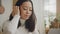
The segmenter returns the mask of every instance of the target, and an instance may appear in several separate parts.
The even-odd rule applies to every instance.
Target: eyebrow
[[[23,7],[27,7],[28,6],[21,6]],[[30,8],[31,8],[33,7],[28,7]]]

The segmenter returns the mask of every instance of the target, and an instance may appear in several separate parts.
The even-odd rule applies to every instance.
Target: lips
[[[31,15],[25,15],[26,19],[27,18]]]
[[[30,15],[25,15],[28,16]]]

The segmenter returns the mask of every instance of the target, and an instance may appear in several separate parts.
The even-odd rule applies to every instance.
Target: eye
[[[29,11],[32,11],[32,8],[30,6]]]
[[[32,11],[31,7],[29,10],[30,11]]]
[[[25,7],[22,9],[27,10],[27,8]]]
[[[33,10],[28,10],[31,11]]]
[[[24,10],[27,10],[27,8],[24,8]]]

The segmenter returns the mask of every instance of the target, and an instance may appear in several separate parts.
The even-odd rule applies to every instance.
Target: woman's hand
[[[20,14],[19,7],[20,6],[13,6],[12,16],[14,16],[18,14],[19,15]]]

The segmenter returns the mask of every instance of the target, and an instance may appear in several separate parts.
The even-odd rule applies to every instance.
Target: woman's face
[[[20,9],[20,14],[21,18],[25,20],[29,19],[30,15],[31,17],[32,11],[32,6],[31,2],[28,1],[23,3],[22,4],[19,8],[20,8],[19,11]]]

